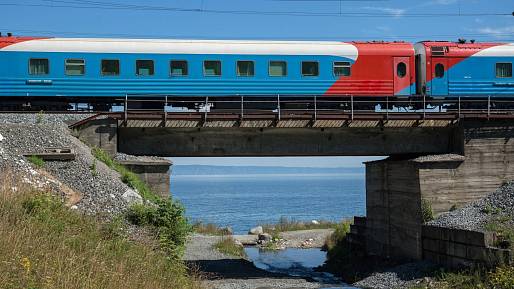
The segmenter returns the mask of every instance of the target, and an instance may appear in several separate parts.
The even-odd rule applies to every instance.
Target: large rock
[[[259,226],[255,227],[251,229],[250,228],[249,234],[252,235],[258,235],[263,234],[263,228],[262,226]]]
[[[131,189],[127,189],[123,195],[122,196],[125,201],[129,204],[141,204],[143,203],[143,199],[142,198],[135,190]]]
[[[262,233],[264,234],[260,234],[258,238],[260,240],[258,241],[266,242],[270,242],[272,240],[272,236],[271,235],[267,233]]]

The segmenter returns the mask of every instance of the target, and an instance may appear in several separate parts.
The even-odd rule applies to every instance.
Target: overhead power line
[[[248,40],[330,40],[334,41],[369,40],[404,40],[421,39],[426,40],[430,39],[435,40],[456,40],[463,37],[470,38],[485,38],[492,40],[512,41],[514,39],[514,33],[495,33],[494,35],[487,33],[478,33],[448,34],[399,35],[391,36],[376,35],[372,36],[350,35],[339,35],[327,37],[306,38],[296,37],[272,37],[253,39]],[[194,35],[159,35],[137,34],[111,33],[101,33],[66,31],[40,30],[19,29],[0,28],[0,31],[6,31],[13,32],[17,34],[30,34],[38,36],[42,35],[49,35],[56,36],[61,35],[73,37],[109,37],[132,38],[144,38],[148,39],[165,38],[207,39],[220,38],[236,40],[244,40],[239,38],[233,38],[209,36],[209,37]],[[499,37],[512,37],[513,39],[496,39],[492,36]]]
[[[149,11],[168,12],[183,12],[200,13],[223,14],[250,15],[285,16],[309,16],[346,17],[381,18],[414,17],[469,17],[506,16],[511,16],[511,13],[432,13],[403,13],[399,15],[393,13],[381,12],[319,12],[297,11],[271,11],[249,10],[229,10],[213,9],[187,8],[163,6],[155,6],[119,3],[113,2],[85,1],[49,0],[42,0],[47,3],[0,3],[0,6],[45,7],[54,8],[92,9],[109,10]]]

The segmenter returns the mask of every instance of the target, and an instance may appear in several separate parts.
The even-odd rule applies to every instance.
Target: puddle
[[[341,280],[326,272],[317,272],[313,269],[322,265],[326,259],[326,252],[324,252],[319,249],[303,249],[289,248],[285,250],[274,251],[266,250],[261,250],[255,247],[245,248],[246,254],[256,267],[270,272],[286,274],[291,276],[307,278],[311,278],[323,284],[328,285],[322,289],[355,289],[355,288],[341,282]]]

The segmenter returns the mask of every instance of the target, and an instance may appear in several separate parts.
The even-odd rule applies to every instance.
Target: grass
[[[233,236],[223,236],[220,241],[213,245],[213,248],[224,254],[226,254],[232,256],[243,258],[246,256],[244,249],[244,247],[239,245],[235,243],[235,240],[231,237]]]
[[[512,223],[512,218],[507,216],[497,216],[490,220],[484,227],[486,231],[492,232],[496,233],[496,240],[494,246],[504,249],[513,249],[514,241],[514,227]]]
[[[514,289],[514,267],[510,266],[502,266],[492,270],[488,271],[481,268],[452,272],[446,272],[442,271],[436,274],[434,280],[429,283],[423,283],[410,287],[410,289],[484,289],[488,288],[497,289]]]
[[[343,220],[343,221],[337,224],[336,225],[334,233],[327,237],[325,241],[325,246],[324,246],[327,250],[328,252],[333,251],[331,254],[334,255],[339,255],[336,251],[338,250],[337,246],[344,242],[346,238],[346,236],[350,231],[350,227],[353,221],[349,220]]]
[[[428,200],[424,199],[421,200],[421,205],[422,219],[423,223],[425,223],[434,220],[434,216],[431,204]]]
[[[201,287],[196,277],[188,275],[184,262],[169,258],[160,251],[128,240],[123,223],[120,219],[107,223],[101,222],[91,217],[84,216],[67,208],[59,199],[49,194],[33,192],[3,173],[0,177],[0,249],[0,288],[19,289],[44,289],[48,288],[91,289],[103,288],[118,289],[144,289],[173,288],[195,289]]]
[[[44,166],[45,162],[42,158],[34,155],[27,157],[27,160],[31,163],[38,168],[42,168]]]
[[[221,228],[215,224],[211,223],[207,223],[207,224],[203,223],[200,221],[196,222],[192,226],[193,231],[198,233],[201,234],[208,235],[219,236],[232,235],[231,231],[227,228]]]
[[[334,222],[328,221],[318,221],[317,225],[310,222],[305,222],[297,221],[293,219],[290,219],[286,217],[281,217],[276,224],[266,224],[262,225],[264,232],[271,234],[273,236],[277,236],[280,232],[296,231],[318,229],[333,229],[337,228],[338,224]]]

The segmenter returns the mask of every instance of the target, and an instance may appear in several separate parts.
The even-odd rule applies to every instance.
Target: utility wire
[[[350,40],[370,40],[374,39],[379,40],[393,40],[416,39],[421,39],[426,40],[430,38],[435,39],[456,39],[460,37],[466,37],[473,38],[486,36],[489,39],[493,39],[489,33],[478,33],[448,34],[401,35],[391,36],[369,36],[345,35],[326,37],[307,38],[289,37],[272,37],[256,39],[247,39],[250,40],[333,40],[340,41],[345,39]],[[16,29],[12,30],[7,28],[0,28],[0,31],[8,31],[23,34],[23,33],[53,35],[65,35],[75,37],[81,37],[85,36],[96,37],[112,37],[135,38],[151,39],[162,38],[186,38],[211,39],[214,37],[205,38],[205,36],[183,35],[168,35],[128,34],[112,33],[108,34],[104,33],[79,32],[63,31],[41,30]],[[493,36],[500,37],[514,37],[514,33],[498,33]],[[232,40],[244,40],[239,38],[232,38]],[[500,39],[504,41],[511,41],[506,39]]]
[[[258,15],[279,16],[318,16],[339,17],[341,16],[362,18],[360,17],[371,18],[396,18],[399,16],[394,14],[371,12],[316,12],[294,11],[269,11],[247,10],[225,10],[209,9],[187,8],[160,6],[155,6],[128,4],[109,2],[83,1],[77,1],[53,0],[53,5],[46,3],[37,4],[31,3],[0,3],[0,6],[31,7],[45,7],[62,8],[85,9],[116,10],[145,11],[178,12],[200,12],[216,14]],[[400,17],[456,17],[465,16],[469,17],[502,16],[511,16],[510,13],[420,13],[405,13]]]

